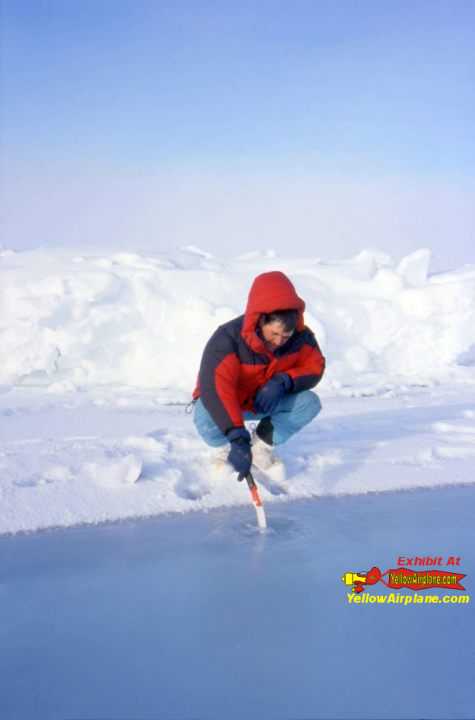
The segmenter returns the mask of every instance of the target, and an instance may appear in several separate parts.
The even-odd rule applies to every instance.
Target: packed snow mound
[[[185,402],[194,386],[203,347],[217,326],[243,313],[252,279],[259,273],[277,270],[287,273],[306,302],[306,322],[314,331],[329,364],[320,390],[330,394],[369,394],[407,384],[428,384],[447,379],[473,382],[475,378],[475,266],[436,275],[429,275],[430,251],[423,248],[397,262],[382,252],[367,250],[344,262],[324,262],[318,258],[280,259],[273,250],[258,251],[224,261],[199,248],[189,246],[173,254],[150,256],[122,252],[109,254],[50,249],[18,253],[8,250],[0,251],[0,384],[45,386],[53,393],[111,384],[153,389],[167,398]]]

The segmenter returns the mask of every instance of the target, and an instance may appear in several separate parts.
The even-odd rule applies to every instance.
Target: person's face
[[[264,324],[261,319],[260,326],[263,338],[273,351],[282,345],[290,338],[294,331],[287,331],[281,322],[275,321],[265,324]]]

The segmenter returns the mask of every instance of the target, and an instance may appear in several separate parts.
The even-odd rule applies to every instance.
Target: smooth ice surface
[[[475,562],[473,527],[475,492],[471,486],[294,502],[272,507],[269,516],[270,529],[264,536],[256,532],[252,508],[236,508],[149,520],[0,537],[0,597],[2,620],[0,627],[0,716],[6,720],[56,720],[60,718],[227,719],[352,718],[473,718],[475,713],[474,601],[469,605],[349,605],[341,576],[345,572],[394,567],[399,555],[460,555],[465,588],[472,593]],[[371,592],[390,593],[381,585],[370,588]]]

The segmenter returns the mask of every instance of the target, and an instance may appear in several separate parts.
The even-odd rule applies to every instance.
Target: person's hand
[[[286,392],[290,391],[293,384],[292,380],[288,374],[284,373],[278,373],[271,378],[267,383],[260,388],[256,394],[254,402],[254,408],[257,413],[262,413],[266,415],[271,415]]]
[[[250,471],[252,462],[251,441],[251,437],[248,431],[243,427],[230,429],[227,434],[228,440],[230,441],[231,447],[228,457],[228,461],[241,476],[246,476]]]

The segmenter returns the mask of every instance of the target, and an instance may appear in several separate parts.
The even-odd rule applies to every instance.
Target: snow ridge
[[[422,249],[402,259],[398,264],[382,252],[365,250],[348,261],[326,263],[317,258],[293,259],[278,258],[274,251],[255,252],[224,262],[191,245],[171,255],[146,256],[133,253],[81,254],[64,250],[40,250],[22,253],[0,252],[0,383],[41,386],[54,393],[112,384],[152,389],[173,400],[185,401],[193,386],[203,346],[217,326],[242,313],[253,277],[262,271],[281,270],[289,274],[307,304],[306,322],[314,331],[329,361],[324,384],[325,392],[344,395],[389,392],[406,384],[428,384],[448,380],[475,381],[475,267],[432,276],[428,272],[431,251]]]

